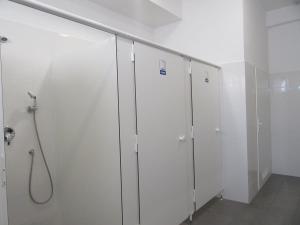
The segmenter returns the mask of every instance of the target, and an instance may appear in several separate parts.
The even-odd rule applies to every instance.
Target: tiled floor
[[[300,178],[276,175],[272,175],[271,177],[257,196],[250,205],[224,200],[214,200],[208,204],[195,215],[192,225],[300,225]]]

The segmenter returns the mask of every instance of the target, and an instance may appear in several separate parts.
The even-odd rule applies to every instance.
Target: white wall
[[[112,10],[113,11],[121,14],[136,20],[146,25],[153,27],[157,27],[171,23],[180,20],[181,16],[181,0],[166,0],[162,1],[158,0],[88,0]]]
[[[296,6],[292,6],[268,12],[267,19],[267,24],[269,28],[269,58],[271,78],[272,92],[271,98],[272,102],[271,107],[272,138],[273,172],[276,173],[300,177],[300,163],[299,165],[300,153],[299,149],[300,143],[300,124],[299,120],[300,110],[299,104],[300,98],[300,5]]]
[[[270,27],[279,25],[283,25],[286,23],[288,23],[299,20],[300,18],[300,5],[292,5],[286,7],[271,11],[270,11],[267,13],[266,22],[267,27]]]
[[[246,61],[266,72],[268,71],[268,45],[267,30],[265,26],[266,15],[264,8],[263,1],[259,0],[244,0],[244,35],[245,57],[245,61]]]
[[[48,4],[55,7],[68,11],[86,18],[95,20],[96,21],[112,27],[141,37],[146,39],[153,40],[153,28],[150,27],[138,22],[135,20],[126,16],[120,14],[101,6],[101,5],[91,1],[85,0],[37,0],[37,1]],[[4,2],[7,0],[0,0]]]
[[[227,63],[231,62],[242,61],[244,57],[243,36],[243,8],[242,0],[229,0],[225,1],[213,0],[184,0],[182,8],[182,21],[169,25],[160,28],[155,31],[155,40],[160,43],[167,46],[189,54],[199,58],[219,64]]]
[[[300,14],[298,21],[292,21],[289,23],[282,24],[275,26],[269,27],[269,49],[270,71],[271,74],[289,72],[296,71],[300,70],[300,46],[299,42],[300,30],[299,28],[300,24]],[[300,7],[299,9],[299,15],[300,13]]]

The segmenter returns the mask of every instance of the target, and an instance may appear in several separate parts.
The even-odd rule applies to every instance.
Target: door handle
[[[181,135],[183,136],[179,136],[178,140],[181,142],[185,141],[186,139],[185,135]]]

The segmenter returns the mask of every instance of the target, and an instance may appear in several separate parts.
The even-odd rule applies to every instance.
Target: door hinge
[[[260,124],[259,126],[260,123],[258,118],[256,122],[257,129],[257,133],[260,133]]]
[[[193,203],[196,203],[196,190],[193,190]]]
[[[192,75],[192,62],[190,60],[189,65],[188,71],[189,75]]]
[[[192,125],[191,130],[191,139],[194,139],[194,127]]]
[[[136,135],[138,134],[134,135],[135,140],[133,141],[135,141],[134,146],[134,152],[137,153],[138,153],[138,135]]]
[[[135,62],[135,54],[134,47],[134,43],[132,43],[131,56],[131,61],[134,62]]]
[[[5,169],[1,169],[1,186],[2,188],[6,187],[6,173]]]

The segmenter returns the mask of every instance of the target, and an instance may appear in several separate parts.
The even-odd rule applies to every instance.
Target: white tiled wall
[[[299,117],[300,113],[300,71],[296,71],[294,72],[271,74],[272,96],[272,105],[271,109],[272,115],[272,136],[273,170],[274,173],[296,176],[300,177],[300,166],[299,162],[300,158],[300,121]]]
[[[300,131],[299,127],[300,123],[299,117],[300,113],[300,22],[299,20],[300,16],[299,5],[297,6],[292,6],[268,12],[267,17],[267,24],[269,27],[269,57],[271,85],[272,89],[271,98],[272,149],[273,173],[282,174],[300,177]]]

